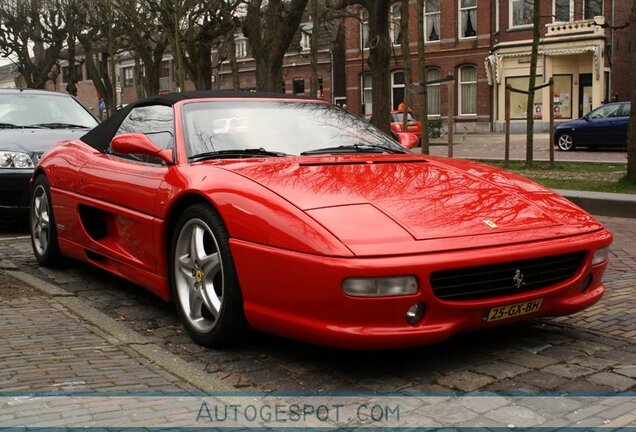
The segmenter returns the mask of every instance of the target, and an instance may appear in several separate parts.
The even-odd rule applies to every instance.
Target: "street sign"
[[[98,101],[98,109],[101,113],[102,112],[106,111],[106,107],[103,99],[101,97]]]

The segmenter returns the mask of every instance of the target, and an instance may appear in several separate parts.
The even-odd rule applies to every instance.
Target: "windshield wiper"
[[[352,153],[407,153],[401,150],[382,145],[359,143],[360,144],[344,145],[333,147],[329,147],[302,152],[301,155],[312,155],[329,154]]]
[[[73,124],[69,123],[54,122],[50,123],[46,123],[36,124],[28,126],[29,127],[34,127],[54,129],[74,129],[79,128],[86,129],[90,128],[89,126]]]
[[[278,157],[289,156],[287,153],[269,151],[263,148],[251,148],[249,149],[223,150],[206,152],[194,155],[188,158],[189,161],[194,162],[209,159],[236,158],[265,156],[266,157]]]
[[[35,128],[40,129],[43,127],[36,125],[32,125],[26,126],[28,125],[17,125],[9,123],[0,123],[0,129],[22,129]]]

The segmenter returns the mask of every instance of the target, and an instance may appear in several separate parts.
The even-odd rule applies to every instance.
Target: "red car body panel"
[[[603,296],[602,276],[608,261],[591,266],[593,252],[612,243],[612,235],[597,221],[562,197],[519,176],[488,166],[470,162],[404,154],[368,154],[216,160],[188,163],[181,126],[180,103],[175,104],[175,165],[162,166],[131,162],[97,151],[80,141],[61,142],[45,156],[36,170],[48,176],[62,254],[93,264],[147,288],[165,300],[170,300],[167,265],[172,223],[185,204],[194,200],[208,202],[218,210],[231,236],[230,245],[239,278],[247,320],[257,329],[314,343],[347,348],[389,348],[438,342],[456,333],[501,324],[481,322],[486,308],[543,298],[541,311],[503,322],[538,316],[566,315],[588,307]],[[434,296],[429,281],[431,272],[539,257],[576,251],[586,253],[582,266],[569,280],[537,290],[481,300],[445,301]],[[420,284],[418,294],[400,297],[356,298],[346,295],[340,286],[347,277],[414,275]],[[425,318],[414,327],[406,323],[405,311],[418,300],[427,306]],[[82,223],[81,211],[104,220],[109,232],[103,238]],[[582,280],[592,274],[591,286],[581,292]],[[495,229],[484,221],[495,221]]]

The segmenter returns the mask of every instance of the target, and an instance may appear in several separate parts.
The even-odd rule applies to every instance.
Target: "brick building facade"
[[[425,0],[425,36],[427,59],[427,81],[453,74],[453,110],[459,131],[474,131],[503,130],[505,89],[506,84],[527,90],[532,39],[532,0]],[[605,101],[629,98],[628,62],[629,58],[628,31],[612,29],[628,21],[632,0],[542,0],[541,36],[537,84],[546,81],[552,76],[555,80],[555,116],[561,120],[577,118]],[[361,10],[359,18],[347,18],[345,29],[347,84],[347,103],[351,110],[360,114],[370,112],[371,88],[369,67],[365,60],[368,56],[365,16]],[[398,36],[399,2],[391,6],[391,37],[394,42],[390,64],[392,106],[397,108],[404,90],[401,48]],[[448,84],[430,86],[428,99],[430,118],[448,121]],[[417,21],[415,0],[410,5],[409,37],[414,81],[421,81],[417,74]],[[526,97],[514,94],[511,106],[513,131],[525,131]],[[550,103],[549,89],[537,93],[534,114],[537,130],[547,130],[548,123],[542,109]]]

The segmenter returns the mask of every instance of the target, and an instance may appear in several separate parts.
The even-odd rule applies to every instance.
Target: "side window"
[[[137,107],[133,109],[121,124],[116,134],[117,135],[128,133],[141,133],[146,135],[154,144],[163,149],[171,149],[174,145],[174,117],[172,107],[160,105]],[[161,164],[161,160],[157,158],[149,158],[145,156],[127,155],[117,154],[111,150],[110,153],[125,158],[144,162]]]
[[[624,105],[623,103],[621,115],[623,117],[629,117],[631,113],[631,103],[625,103]]]

